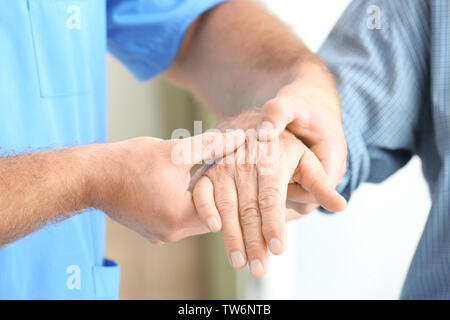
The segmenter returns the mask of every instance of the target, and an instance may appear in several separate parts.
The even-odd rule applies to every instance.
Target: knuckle
[[[281,204],[281,200],[280,191],[278,188],[272,187],[259,194],[258,199],[259,203],[259,207],[261,211],[268,211],[277,208],[279,208]]]
[[[216,163],[216,164],[207,170],[204,174],[204,176],[208,177],[211,181],[212,182],[220,183],[220,182],[225,176],[229,176],[231,175],[232,167],[229,165],[222,163]]]
[[[230,199],[225,199],[227,198],[223,199],[216,199],[216,206],[218,210],[221,214],[226,214],[224,215],[230,214],[234,214],[232,213],[236,212],[237,206],[236,202]]]
[[[258,206],[254,203],[248,203],[250,204],[243,205],[240,209],[240,219],[243,226],[253,225],[259,223],[259,219]]]
[[[299,183],[303,181],[305,177],[308,177],[316,175],[317,170],[318,169],[313,166],[311,166],[312,161],[315,161],[313,153],[309,150],[305,150],[301,157],[296,171],[294,175],[295,181]]]
[[[237,164],[236,166],[238,174],[243,178],[255,175],[256,167],[252,162],[248,161],[248,163],[246,162],[241,164]]]
[[[226,246],[232,249],[233,248],[240,248],[239,244],[241,243],[242,239],[239,235],[233,232],[223,232],[223,239],[225,246]]]
[[[256,253],[260,251],[264,246],[262,239],[254,238],[248,238],[250,239],[245,239],[245,246],[250,255],[256,255]]]
[[[261,228],[261,224],[260,220],[258,216],[250,216],[252,217],[241,218],[241,225],[243,230],[244,230],[252,232],[251,230],[257,231]]]
[[[265,106],[264,104],[264,109],[265,111],[270,113],[273,114],[281,113],[282,111],[281,105],[280,101],[275,98],[266,102]]]
[[[204,176],[208,178],[213,183],[215,183],[216,180],[220,181],[220,174],[218,170],[217,169],[217,165],[214,165],[214,166],[208,169],[204,174]]]

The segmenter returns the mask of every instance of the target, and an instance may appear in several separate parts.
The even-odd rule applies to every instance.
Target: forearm
[[[58,221],[91,207],[101,210],[111,218],[125,226],[130,228],[154,243],[172,242],[192,235],[204,233],[206,228],[200,222],[195,212],[192,201],[192,194],[187,191],[192,166],[199,162],[221,157],[230,153],[244,143],[245,137],[240,130],[225,134],[208,133],[181,140],[165,140],[149,137],[141,137],[114,143],[83,146],[58,150],[32,153],[11,157],[0,157],[0,246],[18,239],[38,229],[49,222]],[[192,146],[202,146],[193,153],[182,154]]]
[[[41,227],[50,221],[62,219],[71,213],[90,207],[93,183],[93,176],[98,173],[97,158],[94,152],[95,146],[84,146],[60,150],[37,152],[16,156],[0,158],[0,246],[18,239]]]
[[[229,116],[251,107],[261,106],[268,100],[275,97],[280,88],[290,83],[303,74],[308,78],[325,78],[328,82],[330,78],[323,63],[296,37],[288,27],[255,2],[238,0],[225,3],[204,14],[188,30],[176,60],[167,73],[168,78],[194,92],[201,101],[219,113]]]

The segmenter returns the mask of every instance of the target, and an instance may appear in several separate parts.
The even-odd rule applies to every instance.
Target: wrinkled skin
[[[318,202],[326,208],[332,210],[340,209],[345,201],[334,189],[319,160],[301,141],[288,131],[281,132],[279,139],[272,139],[272,143],[254,138],[251,129],[244,144],[232,156],[227,157],[209,169],[198,181],[193,191],[194,203],[200,217],[212,231],[222,230],[224,243],[230,262],[237,269],[244,267],[248,261],[253,275],[259,277],[265,274],[268,264],[268,246],[273,254],[283,253],[286,234],[285,224],[288,212],[289,217],[300,217],[300,214],[286,209],[286,201],[288,189],[300,188],[311,193]],[[222,128],[241,128],[245,130],[256,128],[260,117],[260,111],[256,109],[244,113],[231,121],[223,124]]]

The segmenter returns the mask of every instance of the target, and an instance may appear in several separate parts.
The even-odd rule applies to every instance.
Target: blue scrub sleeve
[[[186,30],[193,21],[203,13],[216,5],[226,0],[164,0],[107,0],[107,24],[108,50],[125,65],[141,81],[148,79],[167,69],[174,60]]]

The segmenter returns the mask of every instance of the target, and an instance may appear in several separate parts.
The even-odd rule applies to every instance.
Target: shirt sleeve
[[[226,0],[168,0],[164,1],[158,0],[107,0],[107,24],[108,50],[117,58],[140,80],[145,80],[167,69],[174,60],[185,32],[188,27],[196,18],[209,9]]]
[[[335,77],[341,101],[343,124],[348,147],[347,172],[337,189],[345,198],[349,199],[353,191],[363,182],[379,183],[386,179],[407,163],[416,151],[418,131],[422,120],[421,114],[427,105],[428,69],[429,31],[426,26],[421,30],[417,30],[420,19],[425,19],[428,5],[423,1],[415,1],[401,2],[385,0],[368,2],[362,1],[353,1],[346,10],[319,51],[319,55],[324,60]]]

